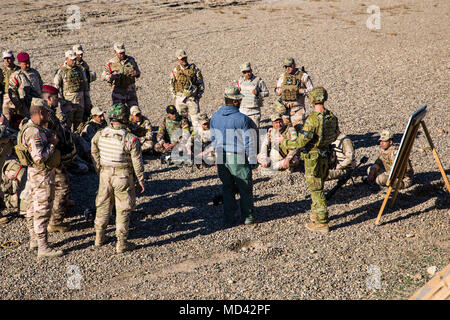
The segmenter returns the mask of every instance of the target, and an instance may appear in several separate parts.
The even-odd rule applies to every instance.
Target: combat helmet
[[[322,87],[314,87],[309,93],[308,95],[311,101],[311,103],[316,104],[321,104],[327,101],[328,95],[326,90]]]
[[[129,115],[129,111],[127,107],[123,104],[122,103],[118,103],[111,106],[108,113],[108,116],[110,120],[116,120],[120,122],[122,122],[128,120]]]

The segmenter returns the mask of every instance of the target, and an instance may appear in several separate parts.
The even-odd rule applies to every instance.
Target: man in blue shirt
[[[239,111],[240,104],[243,97],[239,92],[239,88],[230,87],[225,90],[224,98],[226,103],[211,117],[210,125],[211,129],[211,139],[217,158],[218,175],[223,184],[222,188],[223,194],[224,218],[224,222],[226,226],[231,226],[239,222],[240,219],[235,216],[237,205],[235,197],[235,189],[240,193],[240,205],[241,217],[246,225],[254,223],[253,188],[253,184],[251,166],[257,163],[256,157],[257,153],[257,148],[256,129],[250,118]]]

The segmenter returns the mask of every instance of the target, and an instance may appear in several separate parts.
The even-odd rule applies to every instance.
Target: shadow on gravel
[[[363,134],[359,135],[355,134],[351,134],[347,135],[352,141],[354,144],[355,149],[372,147],[373,146],[379,145],[379,132],[370,132]],[[395,134],[394,135],[393,142],[396,143],[400,143],[403,135],[403,133],[397,133]]]

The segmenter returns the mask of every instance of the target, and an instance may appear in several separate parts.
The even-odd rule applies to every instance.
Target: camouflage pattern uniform
[[[376,175],[375,184],[382,186],[386,186],[392,166],[399,148],[399,145],[391,145],[387,150],[381,149],[378,157],[374,165],[370,166],[367,171],[367,174],[370,175],[374,169],[376,171]],[[412,185],[414,172],[410,160],[408,160],[407,168],[403,179],[401,183],[399,188],[402,189],[410,187]],[[391,182],[391,186],[395,186],[395,184]]]
[[[21,194],[25,187],[27,175],[27,166],[22,166],[16,158],[12,158],[7,160],[3,166],[2,171],[2,181],[1,188],[4,195],[4,201],[6,208],[11,209],[19,209],[20,202],[20,198]]]
[[[161,124],[158,129],[156,140],[157,142],[154,147],[155,151],[166,155],[169,151],[164,148],[164,143],[171,143],[180,142],[180,144],[185,144],[191,135],[191,131],[188,119],[180,115],[179,114],[175,120],[170,119],[166,116]]]
[[[297,133],[294,128],[285,126],[280,130],[273,128],[269,128],[268,132],[264,137],[260,152],[257,157],[258,163],[261,164],[266,163],[270,163],[270,169],[278,171],[284,170],[283,165],[284,160],[287,156],[292,157],[289,162],[289,171],[293,171],[300,163],[300,153],[298,149],[288,150],[283,149],[278,142],[279,137],[282,136],[286,139],[291,140],[295,140],[297,137]],[[271,118],[274,119],[276,120],[274,116]]]
[[[276,87],[276,92],[280,97],[280,102],[284,105],[285,109],[284,110],[276,109],[275,111],[283,114],[283,120],[285,124],[296,127],[300,129],[306,118],[305,99],[306,94],[302,94],[298,91],[301,89],[306,92],[311,91],[313,87],[312,81],[307,73],[297,69],[293,75],[285,72],[279,76]],[[294,64],[294,58],[289,58],[284,61],[285,66]]]
[[[12,133],[9,130],[6,118],[2,115],[0,115],[0,168],[3,168],[3,166],[7,157],[12,152],[13,144],[11,140],[13,137]],[[2,215],[0,211],[0,224],[8,222],[8,218],[1,218]],[[3,197],[3,192],[5,192],[4,187],[0,192],[0,196]],[[0,175],[0,185],[3,186],[2,181],[2,175]]]
[[[327,180],[331,180],[338,179],[345,174],[350,170],[356,168],[356,162],[355,157],[354,146],[350,138],[345,135],[341,133],[333,143],[332,142],[332,147],[335,153],[336,157],[336,163],[334,168],[330,168]]]
[[[328,224],[328,212],[323,191],[325,179],[328,175],[330,156],[329,147],[333,141],[335,141],[338,135],[338,118],[330,111],[326,109],[324,112],[313,112],[308,116],[302,129],[299,133],[299,137],[294,141],[286,139],[282,141],[281,146],[286,149],[305,148],[307,153],[302,153],[301,156],[304,161],[305,173],[305,180],[311,192],[311,200],[312,198],[311,210],[315,220],[321,224]],[[323,89],[319,87],[314,90]]]
[[[216,156],[212,144],[211,137],[211,133],[210,129],[206,130],[202,127],[202,124],[208,123],[209,119],[207,115],[203,113],[199,115],[199,126],[193,130],[191,137],[187,143],[187,149],[194,151],[194,164],[201,164],[204,162],[209,165],[213,165],[216,160]]]
[[[251,79],[247,80],[243,75],[237,81],[237,85],[240,90],[240,93],[244,96],[241,102],[239,110],[242,113],[248,116],[254,123],[257,129],[260,125],[261,113],[261,109],[263,105],[264,98],[269,97],[269,91],[264,81],[259,77],[253,74]],[[241,66],[241,71],[251,71],[251,67],[250,63],[246,63]],[[257,95],[253,94],[253,90],[257,90]]]
[[[116,209],[116,234],[118,241],[117,250],[118,252],[126,246],[129,228],[130,214],[135,206],[135,184],[133,174],[133,169],[139,182],[144,182],[144,169],[140,144],[139,139],[127,130],[125,125],[120,124],[115,126],[111,125],[97,132],[92,140],[91,147],[92,158],[100,179],[96,202],[97,211],[95,220],[96,240],[96,245],[102,245],[104,241],[104,233],[108,224],[110,214],[114,205]]]
[[[135,83],[136,79],[140,77],[140,71],[136,62],[133,57],[127,55],[125,60],[121,61],[116,57],[112,58],[106,65],[101,77],[103,81],[110,83],[113,88],[112,93],[112,104],[123,103],[129,108],[134,105],[138,105],[138,101],[136,91],[136,87]],[[132,70],[137,70],[137,75],[134,77],[128,73]]]
[[[99,123],[91,119],[84,127],[81,132],[80,136],[89,144],[89,153],[90,151],[90,145],[93,138],[98,131],[106,127],[107,126],[106,122]]]
[[[2,110],[2,112],[8,120],[11,120],[10,113],[9,109],[14,109],[14,106],[10,99],[8,93],[9,85],[9,81],[11,74],[20,70],[20,66],[15,65],[12,69],[3,64],[0,68],[0,94],[3,95]]]
[[[141,148],[143,153],[151,152],[152,151],[154,146],[153,137],[153,133],[151,124],[149,119],[148,118],[143,116],[141,121],[137,123],[131,121],[131,118],[129,124],[129,126],[132,133],[136,135],[139,139],[141,144]]]
[[[4,111],[5,116],[10,120],[13,114],[17,114],[25,117],[29,117],[29,110],[33,96],[35,98],[41,97],[43,82],[38,71],[32,68],[28,70],[26,71],[19,70],[12,73],[9,80],[9,86],[8,93],[12,104],[10,109]]]
[[[175,105],[179,114],[187,118],[190,117],[193,127],[197,127],[198,121],[198,114],[200,111],[199,103],[204,91],[204,85],[202,73],[198,67],[195,64],[191,63],[184,67],[180,64],[179,64],[172,70],[170,78],[170,90],[175,100]]]
[[[54,79],[54,85],[60,92],[60,96],[72,104],[72,117],[73,130],[75,130],[81,122],[82,124],[85,108],[85,92],[88,82],[85,74],[83,70],[80,66],[76,65],[72,68],[68,67],[65,62],[56,73]]]

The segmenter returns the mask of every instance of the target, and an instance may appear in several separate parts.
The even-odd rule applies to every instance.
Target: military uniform
[[[268,132],[264,137],[260,152],[257,157],[258,163],[261,164],[266,163],[270,163],[270,169],[278,171],[280,170],[284,170],[283,165],[284,159],[287,157],[291,157],[289,164],[289,170],[292,171],[299,165],[300,161],[300,153],[298,149],[290,150],[286,150],[280,147],[280,145],[278,141],[280,136],[284,136],[284,139],[295,140],[297,137],[297,133],[294,128],[285,126],[280,130],[273,128],[269,128]]]
[[[101,77],[103,81],[110,83],[113,89],[112,92],[112,100],[113,104],[122,103],[126,105],[129,108],[134,105],[138,105],[138,101],[136,91],[136,87],[135,83],[136,79],[140,77],[140,71],[136,62],[133,57],[127,55],[125,60],[121,61],[116,57],[109,60]],[[130,76],[130,70],[136,70],[137,74],[136,76]]]
[[[387,150],[381,149],[378,157],[374,165],[370,166],[367,171],[367,175],[371,175],[373,170],[376,170],[376,174],[375,183],[381,186],[386,186],[392,166],[399,148],[398,145],[391,145]],[[403,179],[400,185],[400,189],[411,187],[414,173],[410,160],[408,160],[407,168]],[[396,184],[391,183],[392,187]]]
[[[194,162],[197,164],[202,164],[204,160],[204,162],[209,165],[213,165],[216,161],[216,156],[212,145],[211,136],[211,130],[203,128],[202,125],[209,122],[209,120],[206,114],[199,114],[199,126],[193,130],[191,137],[188,141],[187,149],[194,151]]]
[[[54,79],[54,85],[60,92],[60,96],[72,103],[73,129],[74,131],[82,121],[85,109],[85,93],[88,82],[85,74],[82,68],[77,65],[71,68],[65,62],[56,73]]]
[[[113,205],[115,205],[116,211],[116,235],[118,239],[117,252],[122,252],[126,250],[127,246],[127,240],[129,227],[130,215],[135,206],[135,184],[133,174],[133,168],[139,182],[143,183],[144,179],[144,169],[140,143],[138,138],[127,130],[125,125],[120,124],[115,126],[111,125],[97,132],[92,140],[91,147],[92,158],[100,179],[96,202],[97,211],[95,220],[96,240],[96,245],[102,245],[104,241],[104,233],[107,226]]]
[[[186,143],[191,135],[189,121],[184,117],[179,114],[175,120],[171,120],[166,116],[161,124],[158,129],[156,140],[157,142],[154,147],[155,151],[165,155],[167,153],[171,151],[165,149],[164,143],[170,143],[181,142],[181,144]]]
[[[305,180],[311,192],[311,196],[312,202],[311,206],[312,218],[320,224],[328,224],[328,212],[323,191],[325,179],[328,175],[330,156],[329,148],[332,143],[338,136],[338,118],[330,111],[326,109],[322,112],[313,112],[308,116],[302,129],[299,133],[299,137],[294,141],[286,139],[282,141],[281,146],[286,149],[305,148],[306,152],[300,155],[304,161],[305,173]],[[324,89],[320,87],[316,87],[312,93],[312,99],[316,99],[317,95],[321,94],[322,98],[314,101],[319,101],[324,102],[323,93]]]
[[[8,93],[9,85],[9,81],[11,74],[20,70],[20,66],[15,65],[12,69],[3,64],[0,68],[0,92],[3,96],[2,108],[2,112],[8,120],[11,120],[10,113],[9,109],[14,109],[14,106],[10,99]]]
[[[106,122],[99,123],[91,119],[84,127],[81,132],[80,136],[90,145],[92,140],[92,139],[98,131],[106,127]],[[90,151],[90,146],[89,148]]]
[[[20,203],[20,198],[21,194],[25,187],[27,175],[27,166],[22,166],[16,158],[12,158],[7,160],[3,166],[2,171],[2,181],[1,188],[4,195],[3,199],[5,204],[6,208],[11,209],[19,209]]]
[[[237,85],[240,91],[243,96],[239,110],[242,113],[248,116],[254,123],[256,128],[259,128],[260,124],[261,114],[261,110],[263,103],[264,98],[269,97],[269,91],[264,81],[259,77],[253,74],[250,80],[246,80],[245,76],[241,76],[237,81]],[[241,66],[241,71],[251,71],[251,67],[250,63],[246,63]],[[258,91],[256,95],[252,92],[254,90]]]
[[[281,74],[277,82],[276,88],[276,92],[280,97],[280,103],[285,108],[275,108],[275,111],[283,114],[283,120],[285,124],[297,127],[299,129],[303,123],[306,117],[305,100],[306,93],[314,88],[313,87],[312,81],[307,73],[298,69],[292,74],[285,72]],[[287,66],[295,63],[293,58],[289,58],[285,60],[284,65]],[[305,93],[299,93],[301,88]]]
[[[337,138],[332,144],[333,151],[335,155],[335,163],[330,168],[327,180],[331,180],[338,179],[345,174],[350,170],[355,168],[356,164],[354,148],[353,144],[350,138],[345,135],[341,133]]]
[[[12,103],[10,107],[14,106],[12,109],[4,110],[5,116],[10,119],[13,114],[18,114],[25,117],[29,117],[29,110],[32,98],[36,98],[41,96],[43,82],[38,71],[32,68],[26,71],[19,70],[12,73],[9,80],[9,87],[8,91],[9,97]]]
[[[47,130],[35,124],[30,120],[24,125],[19,133],[18,140],[18,145],[15,152],[18,153],[19,159],[28,159],[26,163],[22,163],[23,160],[20,160],[22,165],[28,165],[27,180],[27,186],[30,192],[29,197],[31,200],[27,210],[27,224],[30,235],[30,248],[38,247],[38,257],[47,256],[58,256],[62,255],[62,251],[56,251],[49,248],[47,238],[47,228],[52,210],[55,192],[55,166],[54,159],[57,158],[57,150],[53,144],[50,144],[48,140],[51,133]],[[25,150],[26,156],[22,156],[20,150]]]
[[[194,63],[190,63],[183,67],[180,63],[172,70],[170,78],[170,90],[175,99],[175,106],[179,114],[186,117],[190,117],[193,127],[196,127],[198,123],[198,114],[200,111],[199,103],[204,91],[204,83],[202,74],[199,68]],[[183,50],[177,53],[177,57],[187,56]]]
[[[76,65],[80,66],[85,74],[87,81],[87,82],[84,95],[85,99],[85,114],[86,121],[89,116],[89,113],[86,113],[86,111],[89,111],[92,107],[92,102],[90,96],[90,83],[96,80],[96,73],[91,71],[90,70],[89,66],[86,61],[81,58],[81,60],[77,57],[76,61]],[[84,53],[82,46],[79,44],[73,46],[73,51],[78,55],[83,55]],[[85,119],[82,120],[85,121]]]
[[[7,126],[7,122],[6,117],[0,114],[0,168],[3,168],[6,159],[10,154],[12,150],[13,146],[12,139],[15,136],[11,132]],[[0,213],[0,224],[5,223],[9,220],[6,217],[1,219],[1,211]],[[2,198],[5,191],[3,187],[0,191],[0,195]],[[0,175],[0,185],[3,186],[2,181],[2,175]]]

